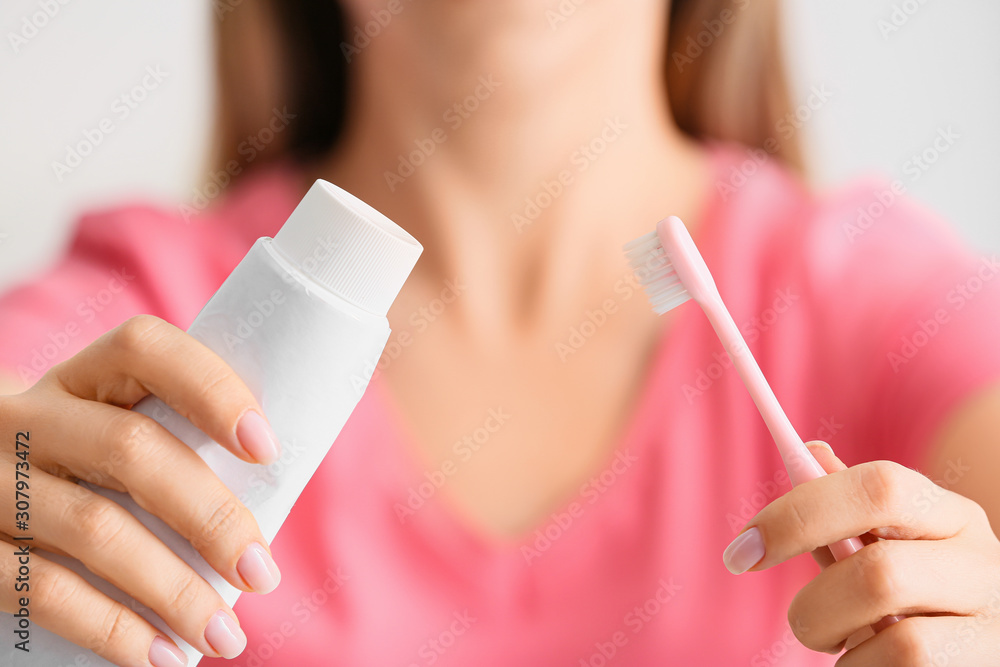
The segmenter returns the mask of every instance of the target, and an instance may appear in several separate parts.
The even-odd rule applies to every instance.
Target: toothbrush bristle
[[[656,232],[654,231],[627,244],[624,249],[631,268],[650,301],[654,312],[659,315],[663,314],[689,300],[691,296],[686,290],[668,257]]]

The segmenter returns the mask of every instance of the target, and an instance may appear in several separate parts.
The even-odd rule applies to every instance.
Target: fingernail
[[[240,444],[247,453],[257,461],[263,464],[270,464],[279,459],[281,451],[279,440],[263,416],[254,410],[248,410],[239,420],[236,430],[236,434]]]
[[[765,547],[759,528],[753,527],[736,538],[726,549],[723,556],[724,563],[729,571],[734,574],[742,574],[758,563],[765,556]]]
[[[805,444],[809,448],[817,447],[826,450],[832,454],[834,453],[830,445],[824,441],[817,440],[815,441],[811,441]]]
[[[280,582],[280,571],[266,549],[258,543],[253,543],[246,550],[240,558],[237,564],[237,571],[249,587],[256,593],[265,594],[274,590]]]
[[[148,657],[149,662],[155,667],[185,667],[188,663],[186,655],[175,645],[162,636],[157,636],[154,639],[149,650]]]
[[[205,631],[205,638],[212,648],[224,658],[232,659],[240,655],[247,645],[247,638],[234,619],[224,611],[220,610],[210,619]]]

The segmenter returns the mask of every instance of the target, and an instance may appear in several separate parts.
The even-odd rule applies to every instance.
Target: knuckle
[[[899,602],[900,586],[900,570],[897,557],[898,552],[890,541],[879,541],[866,546],[857,556],[860,569],[862,589],[873,611],[884,614],[893,611]]]
[[[929,666],[933,664],[928,637],[932,636],[923,625],[918,618],[905,619],[891,628],[892,631],[888,633],[889,654],[893,656],[897,664],[918,667]]]
[[[38,609],[53,609],[64,605],[77,594],[77,583],[73,577],[64,575],[45,567],[43,571],[32,572],[31,591],[31,605]]]
[[[114,539],[120,535],[126,525],[122,512],[114,503],[104,500],[89,499],[77,502],[71,513],[71,525],[75,526],[78,533],[83,539],[84,543],[95,549],[101,550],[108,546]]]
[[[227,397],[237,393],[241,386],[236,381],[236,374],[221,360],[216,364],[211,364],[198,384],[198,390],[203,401],[207,404],[212,405],[218,402],[220,398]]]
[[[959,498],[959,502],[965,505],[971,523],[987,530],[987,535],[992,531],[991,527],[990,516],[984,507],[975,501],[964,496],[957,494],[955,495]]]
[[[146,314],[140,314],[132,317],[115,329],[111,340],[115,346],[128,352],[141,353],[146,351],[158,340],[167,333],[167,326],[166,322],[154,316]]]
[[[18,405],[21,399],[19,394],[0,396],[0,431],[9,443],[12,439],[9,435],[15,433],[14,425],[20,421],[20,416],[23,412]],[[3,452],[13,454],[12,449],[15,445],[8,445]]]
[[[113,449],[108,462],[112,468],[120,466],[131,466],[144,459],[150,448],[149,441],[153,428],[153,422],[146,417],[138,413],[129,411],[124,411],[112,426],[111,442],[113,443]]]
[[[134,622],[130,610],[119,604],[114,604],[100,625],[87,648],[99,654],[106,654],[110,648],[122,645],[126,642],[130,633],[130,629]]]
[[[205,591],[202,578],[193,571],[188,570],[185,574],[175,580],[168,591],[164,607],[170,616],[176,617],[188,614]]]
[[[810,532],[810,522],[804,512],[802,507],[794,501],[792,497],[787,497],[784,514],[785,521],[781,522],[796,542],[800,542],[808,536]]]
[[[875,461],[860,465],[858,481],[861,496],[871,509],[875,511],[879,516],[891,516],[896,514],[901,510],[904,493],[904,467],[891,461]]]
[[[244,517],[245,509],[238,499],[227,491],[219,491],[215,502],[211,502],[206,505],[215,508],[201,521],[194,534],[193,545],[199,549],[212,544],[235,528]]]
[[[815,650],[811,640],[810,622],[808,610],[809,606],[806,599],[807,589],[802,589],[794,598],[788,609],[787,620],[790,628],[794,636],[802,645]]]

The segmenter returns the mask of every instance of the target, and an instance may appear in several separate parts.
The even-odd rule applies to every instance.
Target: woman
[[[988,521],[1000,518],[1000,353],[996,341],[1000,296],[995,265],[970,257],[931,215],[901,198],[892,184],[866,181],[820,198],[802,186],[777,45],[777,3],[760,1],[512,2],[219,2],[222,149],[213,182],[237,181],[222,198],[209,186],[178,212],[131,206],[84,217],[68,255],[49,274],[4,296],[1,365],[31,389],[0,398],[6,456],[14,467],[14,430],[33,432],[36,544],[67,552],[159,613],[180,636],[204,652],[246,665],[386,665],[827,664],[852,665],[995,665],[1000,654],[1000,547]],[[268,464],[283,455],[251,394],[224,364],[181,331],[258,235],[272,235],[316,176],[338,183],[405,226],[427,250],[389,316],[395,332],[370,389],[273,545],[265,545],[253,520],[184,447],[123,408],[154,392],[242,459]],[[699,309],[687,306],[656,319],[625,267],[620,248],[669,213],[685,219],[776,393],[804,437],[829,440],[811,447],[831,476],[790,490],[769,435]],[[52,563],[34,560],[33,619],[120,665],[182,665],[168,638]],[[150,535],[96,496],[70,483],[112,460],[106,485],[127,491],[193,541],[221,522],[228,528],[201,551],[230,583],[252,592],[233,611]],[[864,552],[833,566],[823,545],[868,532]],[[868,627],[890,613],[910,616],[872,637]],[[3,609],[15,610],[11,584],[3,586]],[[2,561],[8,582],[16,568],[9,550]]]

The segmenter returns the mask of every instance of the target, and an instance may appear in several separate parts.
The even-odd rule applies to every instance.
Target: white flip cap
[[[361,200],[331,183],[320,179],[316,181],[275,236],[273,242],[282,253],[297,265],[301,271],[345,300],[371,313],[384,316],[408,277],[423,249],[415,239],[388,218]]]

